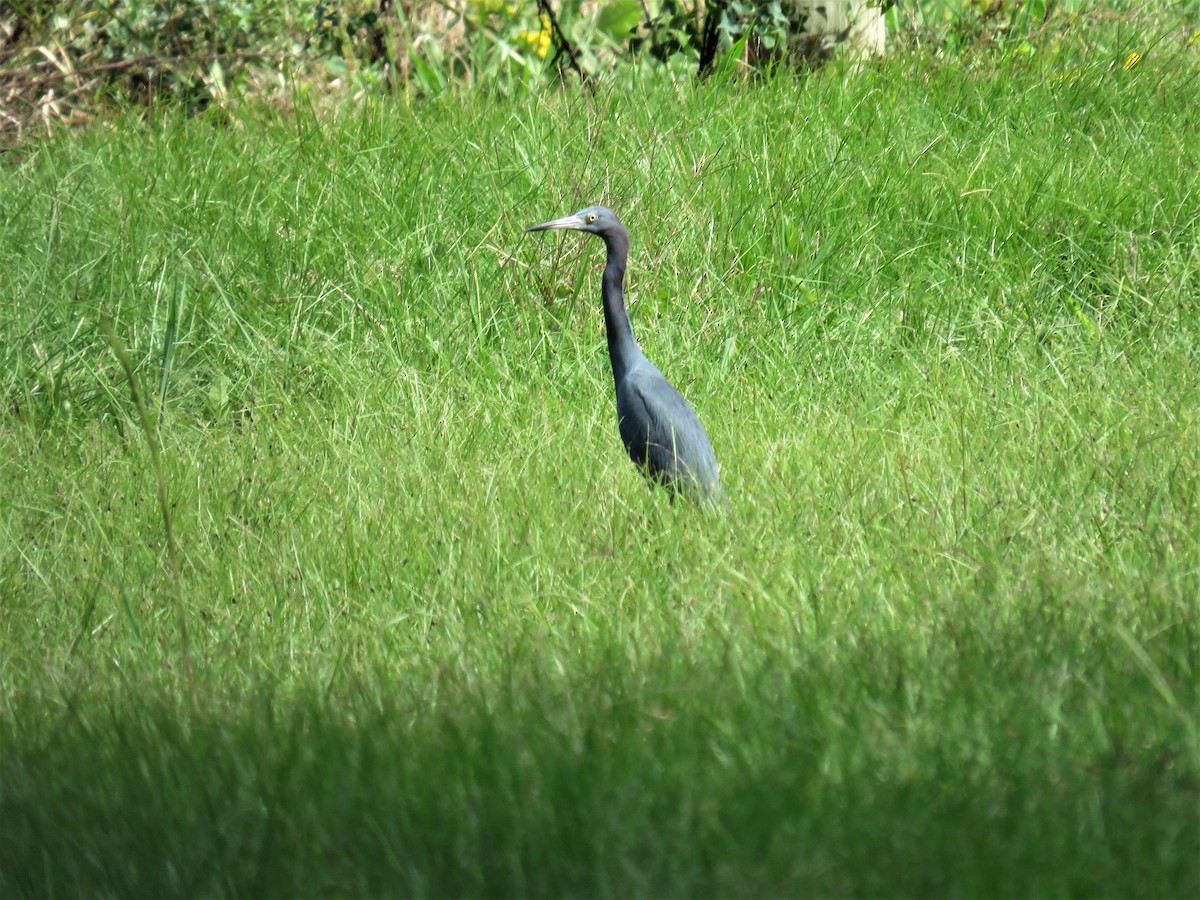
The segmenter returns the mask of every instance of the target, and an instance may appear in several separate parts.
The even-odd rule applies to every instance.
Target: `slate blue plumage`
[[[602,296],[609,354],[614,378],[619,431],[629,456],[651,482],[662,484],[673,494],[682,494],[701,502],[712,502],[719,497],[718,466],[708,436],[691,406],[644,355],[635,339],[622,293],[629,248],[628,232],[615,214],[607,207],[591,206],[575,214],[531,227],[526,232],[550,230],[575,230],[598,235],[606,242],[607,260],[602,279]]]

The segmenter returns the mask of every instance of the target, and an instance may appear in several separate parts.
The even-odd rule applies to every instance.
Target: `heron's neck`
[[[609,236],[607,243],[607,261],[602,280],[602,295],[608,346],[615,384],[620,384],[625,375],[641,357],[641,352],[634,337],[623,295],[623,283],[628,253],[628,238],[623,233]]]

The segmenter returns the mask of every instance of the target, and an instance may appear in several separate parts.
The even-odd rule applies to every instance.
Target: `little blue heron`
[[[628,231],[608,207],[591,206],[571,215],[530,227],[526,231],[575,230],[598,235],[606,242],[607,258],[602,280],[602,296],[608,347],[615,387],[619,432],[630,458],[650,481],[667,487],[673,497],[680,492],[700,502],[711,502],[719,497],[718,465],[705,431],[692,407],[644,355],[635,339],[622,293],[629,246]]]

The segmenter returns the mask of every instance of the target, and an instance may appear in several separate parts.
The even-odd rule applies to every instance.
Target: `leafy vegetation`
[[[78,125],[116,106],[169,101],[195,112],[232,114],[245,99],[288,107],[297,96],[400,95],[411,101],[467,85],[507,94],[546,83],[551,74],[572,72],[581,79],[633,81],[662,66],[677,80],[747,67],[766,72],[784,62],[807,69],[826,57],[792,32],[804,24],[777,0],[718,0],[708,5],[688,0],[604,0],[600,2],[533,0],[327,0],[317,3],[290,0],[199,3],[176,0],[21,0],[0,5],[0,139],[16,146],[62,123]],[[1086,53],[1111,40],[1190,38],[1196,26],[1194,9],[1150,5],[1098,10],[1080,0],[1021,2],[990,0],[960,4],[939,0],[885,4],[892,44],[900,55],[969,57],[1005,54],[1057,56],[1065,42]]]
[[[426,894],[1191,896],[1200,882],[1200,421],[1195,370],[1200,338],[1200,190],[1197,46],[1185,27],[1145,36],[1114,19],[1095,41],[906,54],[872,67],[696,83],[655,67],[581,91],[446,91],[407,105],[382,92],[335,104],[298,85],[287,106],[246,104],[200,115],[156,105],[24,147],[0,168],[0,895]],[[729,511],[709,516],[648,492],[618,446],[597,295],[599,250],[585,239],[524,240],[522,227],[594,202],[617,208],[634,234],[629,290],[638,338],[704,418],[723,468]]]

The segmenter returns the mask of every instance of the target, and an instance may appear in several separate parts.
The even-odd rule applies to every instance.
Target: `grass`
[[[650,81],[595,96],[453,96],[408,110],[377,102],[334,115],[247,113],[233,125],[127,116],[81,137],[38,146],[0,170],[0,485],[0,894],[29,895],[1194,895],[1200,886],[1200,428],[1197,379],[1200,221],[1195,56],[1162,44],[1128,71],[1117,52],[1060,63],[1014,60],[964,68],[899,61],[851,75],[690,88]],[[646,490],[618,445],[597,293],[599,242],[523,238],[522,227],[597,201],[616,207],[632,230],[631,312],[642,346],[697,406],[722,464],[729,512],[709,517]],[[130,354],[152,424],[147,435],[101,322],[107,317]],[[149,439],[158,441],[181,573],[175,589]],[[183,603],[193,674],[189,679],[176,603]]]

